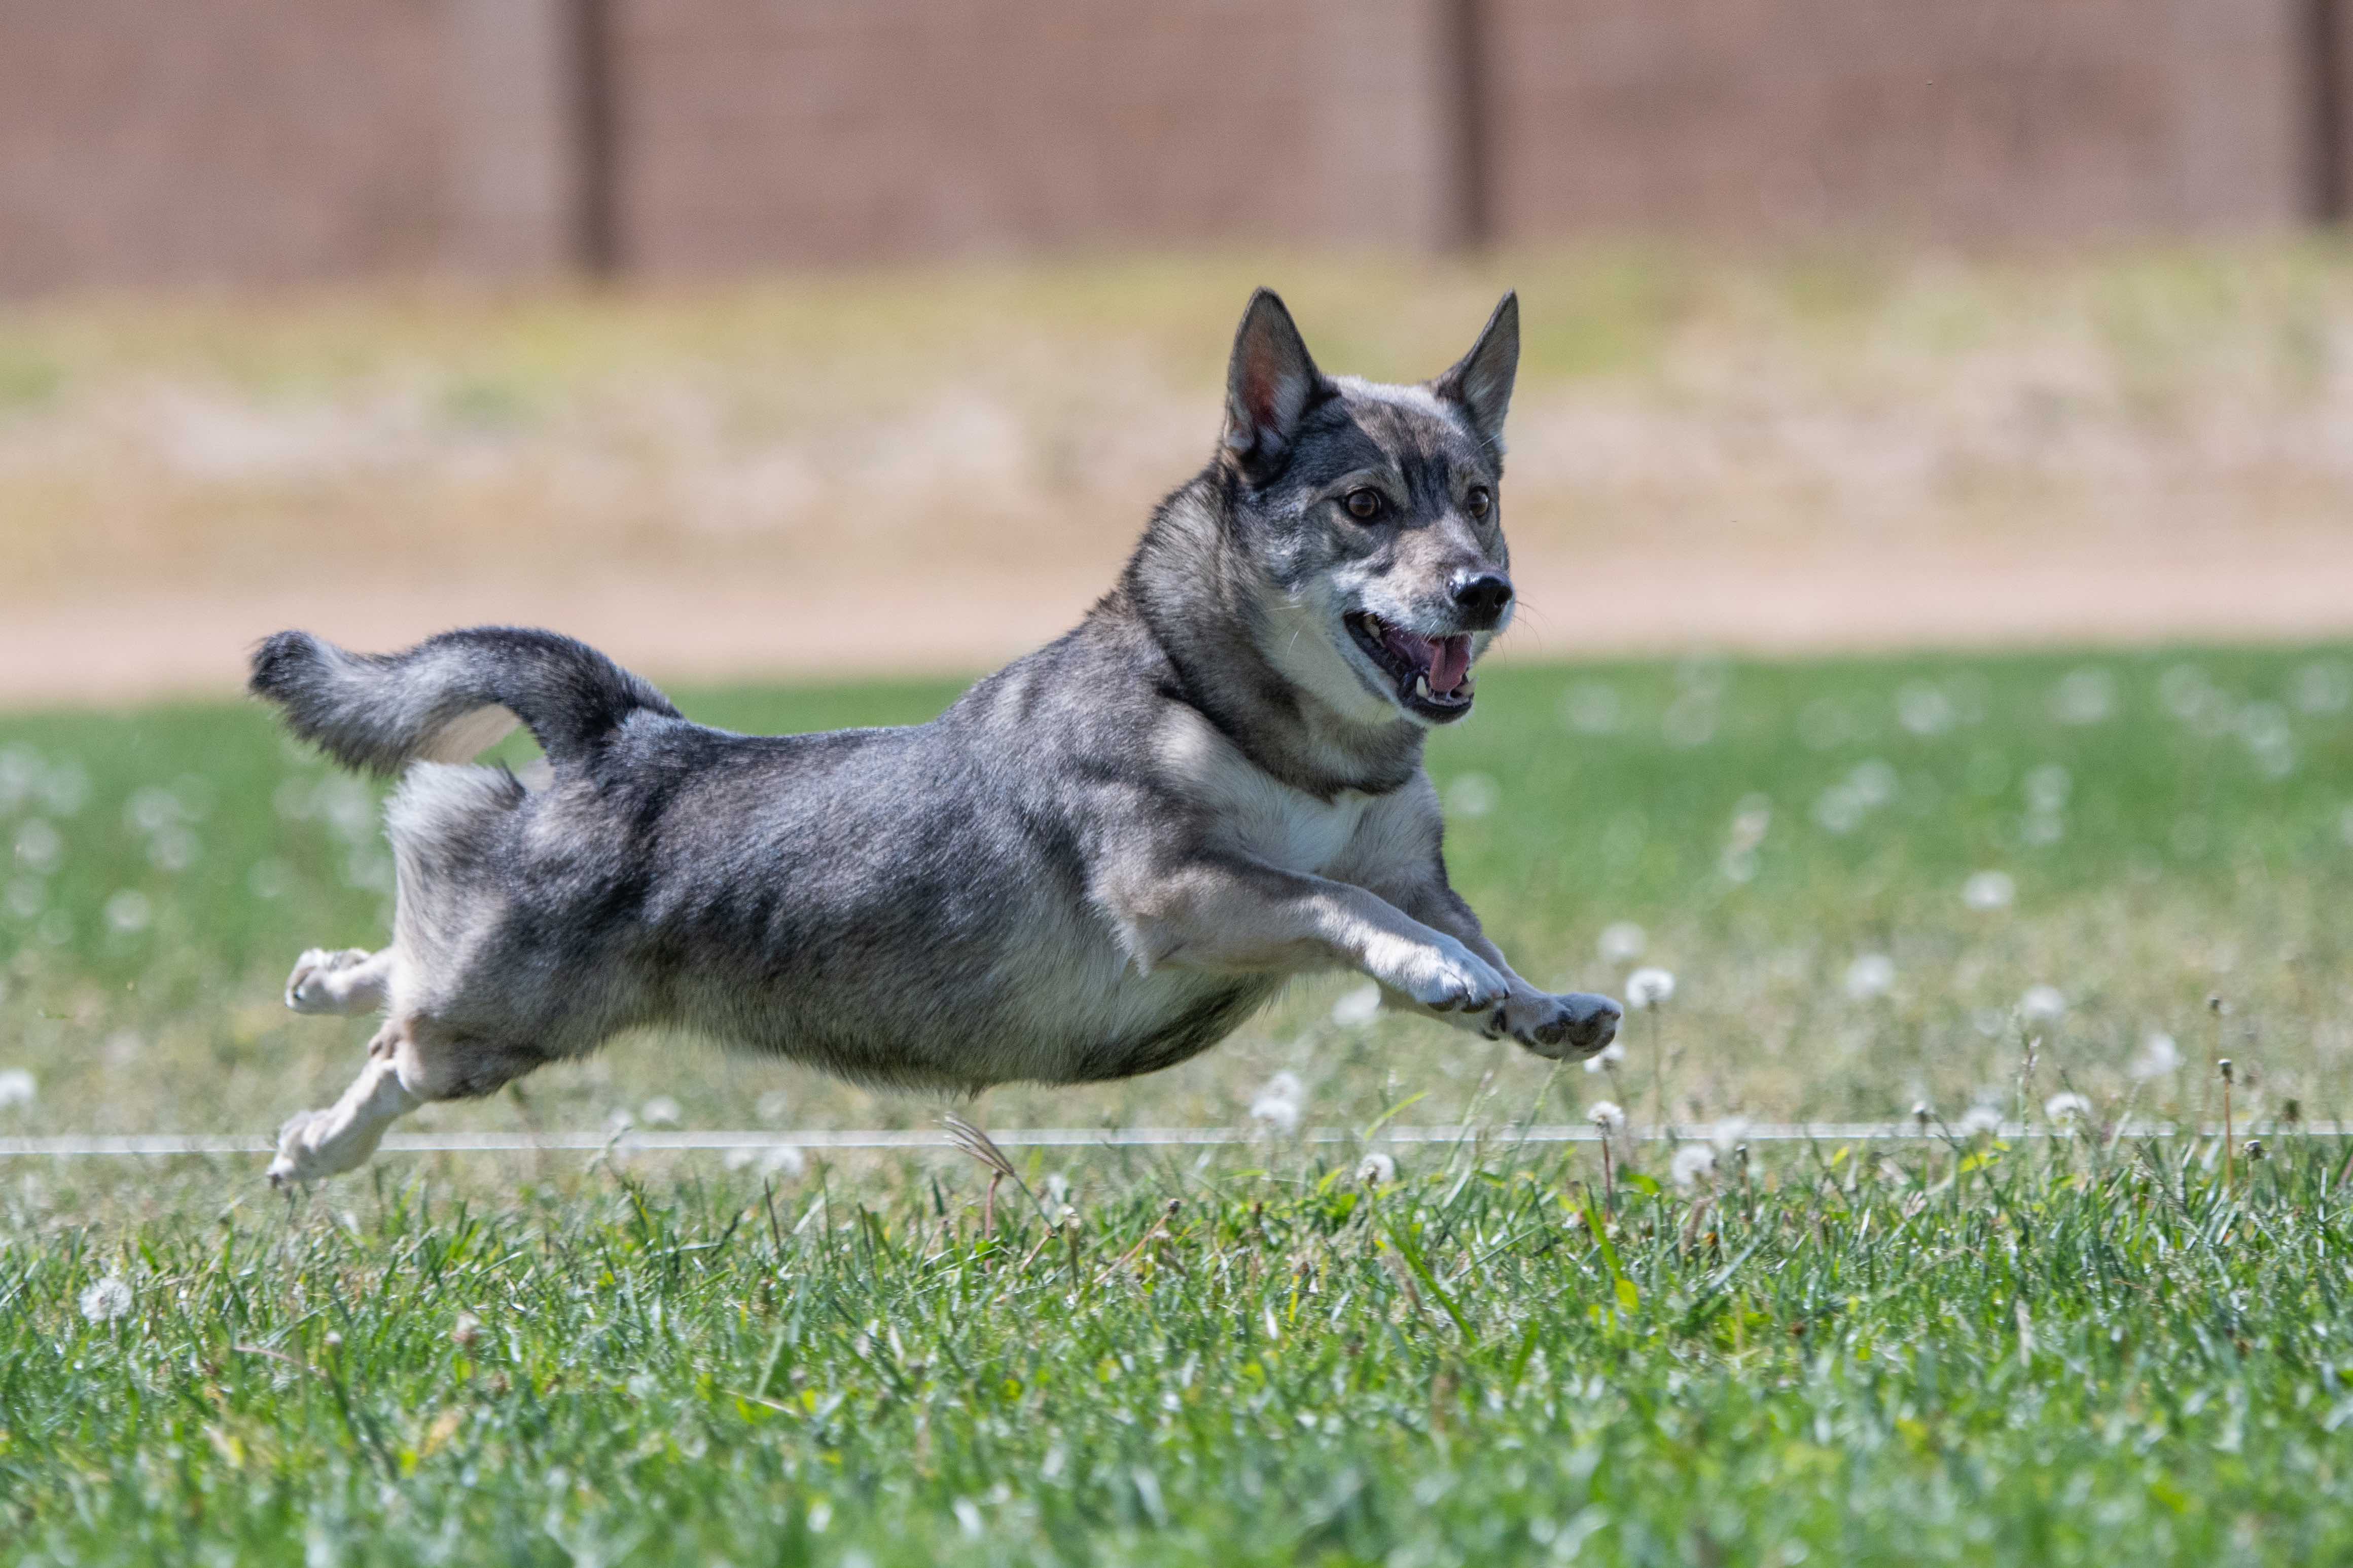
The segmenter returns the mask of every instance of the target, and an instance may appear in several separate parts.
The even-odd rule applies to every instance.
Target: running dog
[[[657,689],[577,641],[539,629],[453,630],[394,656],[353,655],[299,630],[273,635],[254,654],[250,689],[280,707],[290,730],[351,767],[400,778],[386,812],[398,889],[389,947],[303,953],[286,991],[297,1012],[384,1015],[358,1079],[334,1105],[287,1121],[269,1176],[303,1184],[364,1163],[392,1121],[426,1101],[483,1096],[546,1062],[586,1056],[618,1032],[649,1026],[688,1031],[872,1083],[969,1094],[1008,1080],[1079,1083],[1144,1074],[1185,1060],[1226,1037],[1297,973],[1340,967],[1372,977],[1388,1003],[1554,1058],[1596,1053],[1613,1037],[1621,1010],[1601,995],[1547,994],[1515,974],[1446,877],[1440,802],[1422,764],[1425,733],[1472,711],[1475,663],[1514,610],[1500,501],[1504,426],[1518,363],[1518,305],[1505,296],[1466,356],[1429,384],[1388,386],[1321,373],[1280,299],[1262,289],[1250,302],[1232,348],[1222,441],[1208,466],[1159,506],[1117,583],[1066,636],[983,680],[928,724],[776,737],[737,735],[690,723]],[[520,721],[545,754],[522,775],[472,760]]]

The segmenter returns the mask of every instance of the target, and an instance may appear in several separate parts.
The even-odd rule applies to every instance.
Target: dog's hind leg
[[[274,1185],[310,1182],[358,1168],[373,1155],[390,1123],[425,1102],[486,1096],[546,1060],[543,1053],[479,1037],[457,1035],[427,1017],[406,1015],[387,1022],[370,1043],[366,1066],[333,1106],[298,1114],[284,1123],[268,1176]]]
[[[395,953],[389,946],[372,954],[364,949],[305,951],[298,960],[285,987],[287,1005],[297,1013],[353,1016],[377,1011],[385,1005]]]
[[[403,1084],[396,1059],[401,1030],[389,1023],[370,1044],[367,1059],[360,1075],[332,1107],[298,1113],[281,1127],[277,1152],[266,1173],[274,1186],[310,1182],[355,1168],[371,1158],[388,1125],[424,1101]]]

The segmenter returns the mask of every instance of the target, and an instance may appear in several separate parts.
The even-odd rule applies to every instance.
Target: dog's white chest
[[[1344,857],[1358,832],[1374,797],[1346,791],[1327,801],[1289,786],[1254,766],[1203,721],[1188,715],[1173,721],[1159,738],[1163,758],[1212,814],[1219,837],[1250,856],[1292,872],[1319,874]]]
[[[1358,830],[1367,801],[1365,797],[1346,794],[1328,803],[1268,780],[1265,789],[1254,793],[1259,798],[1239,802],[1232,823],[1245,850],[1261,859],[1296,873],[1321,873],[1340,858]]]

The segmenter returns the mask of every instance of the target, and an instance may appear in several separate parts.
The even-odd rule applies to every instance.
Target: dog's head
[[[1320,373],[1282,301],[1261,289],[1245,312],[1233,349],[1221,462],[1230,470],[1230,524],[1266,586],[1261,604],[1262,652],[1289,679],[1358,722],[1393,723],[1399,714],[1426,726],[1452,722],[1472,708],[1472,664],[1512,617],[1514,593],[1502,523],[1502,432],[1519,359],[1516,296],[1505,295],[1471,350],[1448,372],[1419,386],[1378,384]]]

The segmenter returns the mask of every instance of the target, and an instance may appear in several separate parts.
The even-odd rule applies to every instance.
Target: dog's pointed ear
[[[1278,468],[1289,450],[1302,416],[1331,389],[1312,358],[1286,307],[1271,290],[1262,288],[1254,292],[1238,330],[1229,364],[1224,445],[1248,474],[1267,475]]]
[[[1503,428],[1512,398],[1519,356],[1519,312],[1515,291],[1504,294],[1475,343],[1461,360],[1430,384],[1436,395],[1459,405],[1484,443],[1498,456],[1504,450]]]

